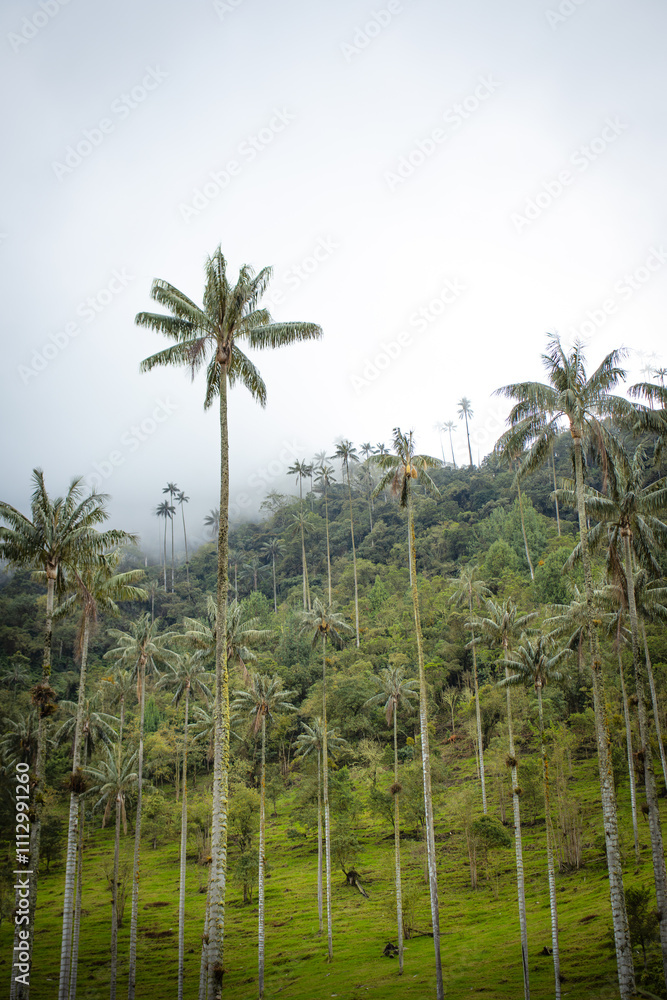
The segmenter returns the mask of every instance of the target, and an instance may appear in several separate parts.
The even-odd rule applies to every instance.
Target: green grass
[[[404,975],[399,978],[397,960],[382,957],[384,945],[395,938],[393,867],[393,836],[389,828],[362,811],[356,827],[362,850],[356,866],[364,878],[370,900],[345,885],[340,870],[333,876],[334,962],[326,963],[326,936],[317,936],[316,853],[314,840],[293,841],[287,837],[293,798],[293,792],[279,800],[279,817],[268,819],[267,854],[271,867],[266,889],[266,997],[296,1000],[375,997],[423,1000],[436,994],[428,890],[413,840],[402,841],[403,888],[417,887],[416,925],[423,933],[406,941]],[[446,787],[439,796],[437,835],[444,982],[447,996],[512,1000],[523,997],[513,848],[493,852],[488,882],[481,873],[479,889],[471,890],[465,842],[455,815],[448,813]],[[595,843],[602,831],[596,763],[591,758],[576,764],[573,789],[584,804],[585,867],[575,873],[557,876],[563,997],[607,1000],[618,996],[615,960],[605,940],[611,923],[606,869]],[[142,845],[138,957],[137,1000],[166,1000],[176,994],[178,921],[178,833],[154,850],[146,840]],[[78,996],[87,1000],[108,997],[110,920],[111,906],[103,869],[112,863],[113,829],[93,829],[87,837]],[[531,996],[536,1000],[553,996],[553,967],[551,958],[540,953],[551,941],[543,823],[523,828],[528,925]],[[239,886],[229,883],[226,908],[224,996],[238,1000],[257,996],[257,901],[244,907]],[[40,879],[31,1000],[54,997],[58,979],[64,869],[61,863]],[[189,858],[186,939],[186,997],[197,997],[205,894],[199,893],[194,855]],[[652,884],[647,824],[641,820],[642,864],[639,873],[634,872],[627,786],[620,786],[619,810],[624,842],[626,884]],[[129,893],[119,940],[119,997],[126,995],[130,907]],[[470,782],[472,763],[459,752],[451,754],[448,781]],[[1,967],[8,981],[12,927],[6,920],[0,929]],[[132,865],[133,836],[122,837],[122,862]]]

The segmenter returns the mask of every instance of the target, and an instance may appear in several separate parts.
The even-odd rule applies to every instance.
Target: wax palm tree
[[[122,573],[116,573],[121,558],[118,550],[99,555],[97,564],[66,575],[65,585],[74,588],[74,593],[56,609],[55,617],[63,617],[77,606],[81,609],[76,650],[80,664],[78,704],[73,716],[61,727],[61,732],[73,735],[73,750],[70,783],[70,803],[63,912],[59,1000],[68,1000],[71,963],[72,924],[77,858],[79,809],[79,792],[82,740],[89,739],[90,719],[86,725],[85,708],[91,704],[85,694],[89,640],[95,628],[99,609],[112,616],[119,615],[117,601],[147,600],[148,592],[134,585],[144,574],[143,570],[132,570]]]
[[[480,770],[480,779],[482,795],[483,813],[487,815],[487,805],[480,704],[476,649],[478,644],[475,628],[474,610],[490,592],[485,582],[477,578],[478,566],[472,564],[461,568],[459,578],[449,581],[455,584],[455,589],[451,597],[451,602],[457,607],[466,606],[468,611],[469,619],[466,625],[471,631],[471,640],[466,647],[471,649],[473,662],[473,678],[476,709],[477,736]]]
[[[656,576],[662,571],[656,555],[667,544],[667,525],[657,515],[667,510],[667,477],[662,478],[646,486],[646,455],[640,445],[631,458],[618,443],[613,443],[613,457],[607,464],[608,490],[606,495],[590,487],[584,489],[585,511],[598,521],[588,533],[588,544],[591,552],[604,547],[617,579],[623,576],[632,636],[632,652],[638,715],[652,853],[658,912],[667,912],[667,880],[646,701],[646,677],[640,649],[639,624],[634,588],[634,560]],[[667,922],[659,921],[664,975],[667,983]],[[570,556],[569,565],[584,556],[581,542]],[[569,503],[574,497],[573,484],[567,484],[561,493]]]
[[[261,629],[257,627],[260,621],[259,617],[247,618],[242,604],[234,600],[229,605],[226,617],[227,636],[226,641],[226,662],[231,669],[237,664],[241,669],[245,683],[249,677],[246,664],[258,658],[249,646],[273,635],[272,629]],[[207,598],[206,613],[206,620],[184,617],[183,622],[185,630],[182,637],[191,643],[193,649],[201,651],[203,661],[209,668],[214,666],[217,640],[217,604],[210,594]]]
[[[547,855],[552,937],[552,953],[554,968],[556,1000],[561,997],[561,988],[554,858],[553,853],[554,836],[550,805],[548,771],[548,762],[544,726],[542,695],[543,688],[548,684],[562,679],[562,674],[558,669],[559,664],[572,652],[566,647],[550,655],[548,637],[539,634],[533,641],[526,637],[516,651],[513,658],[505,661],[506,677],[498,683],[502,686],[520,683],[533,686],[537,695],[541,746],[547,846]]]
[[[531,581],[534,580],[534,569],[530,554],[525,524],[524,511],[520,483],[520,477],[517,473],[514,480],[517,490],[521,528],[525,552],[531,578]],[[511,471],[514,467],[515,463],[519,457],[519,453],[514,453],[507,448],[498,450],[499,457],[506,462]]]
[[[621,1000],[632,997],[635,987],[631,945],[623,887],[617,813],[611,763],[611,748],[597,629],[593,623],[594,586],[589,552],[583,474],[583,455],[585,444],[597,447],[605,458],[610,435],[604,421],[606,417],[625,420],[635,419],[635,411],[628,401],[610,393],[625,374],[619,363],[623,352],[611,351],[591,376],[587,376],[582,344],[577,343],[567,355],[557,336],[552,336],[542,358],[549,379],[548,383],[528,382],[507,385],[496,392],[516,401],[508,418],[509,428],[495,447],[516,452],[530,446],[518,474],[523,475],[541,466],[558,434],[560,422],[566,421],[572,438],[575,470],[575,492],[579,522],[586,601],[587,629],[590,651],[601,796],[605,827],[611,905]]]
[[[310,610],[311,606],[311,598],[305,542],[305,536],[314,529],[311,512],[301,510],[297,513],[292,515],[292,521],[290,527],[290,533],[293,535],[299,535],[301,540],[302,575],[303,587],[303,606],[304,610]]]
[[[458,418],[465,420],[466,434],[469,453],[469,458],[470,468],[473,468],[473,461],[470,442],[469,425],[469,417],[471,420],[474,415],[474,413],[472,409],[471,402],[467,397],[462,397],[458,404]]]
[[[212,538],[216,538],[220,519],[220,512],[219,508],[212,508],[207,515],[205,515],[203,523],[211,534]]]
[[[184,968],[185,891],[187,828],[187,762],[189,711],[190,698],[199,696],[207,699],[211,697],[211,692],[206,683],[209,676],[201,657],[197,653],[191,654],[183,653],[175,663],[170,664],[168,671],[160,679],[157,686],[173,691],[172,704],[176,706],[183,700],[184,704],[182,781],[182,800],[180,856],[179,894],[178,967],[178,981],[177,994],[178,1000],[183,1000]]]
[[[34,488],[31,498],[31,518],[27,517],[8,503],[0,502],[0,518],[6,525],[0,527],[0,557],[12,565],[43,573],[46,586],[46,610],[41,681],[32,688],[31,701],[39,711],[38,750],[35,765],[34,814],[31,823],[29,905],[28,947],[32,942],[39,862],[44,775],[46,756],[46,720],[55,710],[55,695],[50,685],[53,618],[56,591],[63,592],[66,571],[74,572],[94,562],[98,555],[117,545],[135,541],[136,537],[115,529],[100,531],[96,527],[108,518],[107,495],[93,493],[84,497],[81,479],[73,479],[66,495],[52,500],[47,493],[42,470],[34,468],[32,476]],[[29,986],[18,983],[12,978],[11,999],[28,998]],[[25,945],[19,935],[19,925],[16,924],[14,946]]]
[[[139,861],[142,808],[145,700],[146,674],[150,672],[157,673],[157,663],[169,664],[177,659],[177,655],[168,645],[172,637],[169,633],[158,635],[159,620],[151,621],[150,614],[144,614],[137,622],[131,623],[129,632],[113,629],[108,630],[108,634],[118,643],[104,654],[104,658],[113,661],[121,668],[129,668],[136,678],[140,717],[139,726],[139,745],[137,753],[137,778],[138,788],[136,814],[133,870],[128,993],[130,997],[134,997],[136,986],[136,959],[138,924]]]
[[[142,361],[142,370],[147,371],[156,366],[186,365],[194,375],[208,361],[204,406],[207,410],[218,397],[221,453],[217,583],[218,644],[216,652],[216,681],[214,714],[216,719],[213,802],[212,847],[208,900],[209,917],[205,933],[208,938],[207,973],[209,1000],[220,998],[223,966],[223,943],[221,929],[224,919],[229,748],[229,691],[225,652],[227,589],[229,481],[227,390],[238,383],[243,384],[263,407],[266,401],[266,387],[256,367],[239,346],[244,340],[251,349],[272,349],[296,342],[320,338],[323,332],[317,324],[292,322],[272,323],[268,310],[259,307],[259,302],[268,285],[272,272],[268,267],[256,274],[248,265],[242,266],[235,286],[228,281],[226,260],[219,246],[206,263],[206,282],[202,308],[172,285],[162,280],[154,280],[151,291],[151,297],[171,315],[139,313],[135,322],[171,338],[173,345]]]
[[[323,792],[325,821],[326,904],[327,915],[328,961],[332,962],[333,954],[332,915],[331,910],[331,866],[328,773],[327,705],[326,694],[326,654],[327,640],[337,647],[343,644],[342,632],[351,631],[351,627],[345,622],[341,614],[336,612],[334,605],[327,605],[316,597],[312,609],[301,613],[301,631],[312,633],[312,649],[316,648],[321,640],[322,646],[322,697],[323,701],[322,718],[323,731],[322,742]]]
[[[517,606],[511,598],[499,603],[490,597],[483,597],[481,611],[472,618],[472,627],[493,647],[502,647],[506,680],[510,675],[508,663],[514,645],[536,616],[536,611],[519,616]],[[515,849],[520,930],[522,950],[522,963],[525,1000],[530,996],[529,979],[527,929],[525,898],[525,885],[521,830],[519,785],[517,769],[517,755],[514,742],[510,687],[507,691],[507,714],[509,747],[508,764],[511,770]]]
[[[100,689],[108,704],[113,707],[118,706],[119,710],[119,729],[118,742],[122,744],[125,719],[125,713],[126,705],[136,690],[136,683],[130,670],[117,668],[110,677],[101,678]]]
[[[362,482],[364,478],[368,486],[368,498],[369,510],[370,528],[371,536],[373,529],[373,480],[369,460],[374,452],[373,446],[370,442],[366,442],[361,445],[359,450],[364,457],[363,475]],[[371,545],[374,544],[372,536],[371,538]]]
[[[38,746],[38,734],[40,717],[38,711],[32,708],[15,719],[4,717],[2,721],[2,728],[3,734],[0,740],[0,750],[5,757],[6,766],[14,767],[17,762],[28,762],[33,768],[36,761]],[[54,742],[48,736],[46,740],[47,746]]]
[[[186,577],[186,581],[189,591],[189,565],[187,539],[186,526],[184,512],[184,504],[188,503],[190,499],[181,489],[176,494],[176,498],[179,504],[181,511],[184,536],[185,555]]]
[[[86,774],[93,783],[89,794],[100,796],[94,807],[105,806],[102,823],[104,827],[111,813],[112,807],[115,807],[115,826],[114,861],[112,887],[112,922],[111,945],[110,991],[110,1000],[116,999],[117,974],[118,907],[117,900],[119,865],[120,828],[122,822],[124,831],[127,835],[126,797],[139,781],[139,776],[135,768],[137,761],[137,753],[122,755],[119,746],[110,747],[105,745],[102,752],[102,759],[97,766],[86,767]]]
[[[282,540],[276,537],[273,537],[262,544],[261,549],[264,555],[271,559],[272,567],[273,590],[274,602],[274,613],[277,613],[277,597],[276,574],[276,557],[283,553],[284,547]]]
[[[0,678],[0,684],[9,689],[13,689],[15,694],[20,687],[27,687],[31,684],[30,664],[30,660],[21,653],[16,651],[9,659],[10,666],[7,667]]]
[[[302,720],[301,724],[305,732],[298,735],[296,741],[299,756],[305,758],[310,752],[315,751],[317,758],[317,792],[318,802],[317,811],[318,833],[318,864],[317,891],[319,928],[318,933],[321,937],[323,930],[322,854],[322,756],[324,737],[324,725],[321,717],[316,717],[310,727]],[[333,756],[339,751],[349,749],[349,745],[345,739],[338,736],[338,730],[334,727],[329,727],[326,733],[328,752]]]
[[[375,456],[375,461],[385,473],[376,487],[376,495],[386,488],[399,498],[400,506],[405,508],[407,512],[411,575],[411,587],[419,672],[419,706],[427,855],[436,970],[437,999],[441,1000],[444,996],[440,949],[439,909],[430,765],[430,755],[428,729],[427,696],[417,579],[412,487],[413,481],[420,481],[432,492],[438,492],[427,470],[441,465],[438,460],[429,456],[415,454],[413,433],[403,434],[399,428],[394,428],[394,455]]]
[[[173,519],[175,512],[175,507],[166,500],[157,505],[154,512],[157,517],[164,519],[164,548],[163,557],[164,579],[164,586],[165,594],[167,591],[167,548],[166,544],[167,532],[167,524],[170,520],[172,524],[172,535],[173,533]],[[173,590],[173,572],[172,574],[172,592]]]
[[[170,517],[171,523],[171,592],[174,593],[174,526],[173,522],[175,513],[175,506],[173,505],[174,497],[178,495],[179,491],[178,485],[172,482],[168,482],[166,486],[162,490],[163,493],[169,493],[169,504],[171,508],[171,513]],[[166,529],[166,521],[165,526]]]
[[[347,478],[349,503],[351,537],[352,545],[354,589],[355,611],[355,625],[356,643],[357,649],[360,644],[359,623],[358,586],[357,575],[356,552],[352,503],[352,490],[350,470],[351,464],[359,461],[356,449],[351,441],[343,439],[336,444],[336,450],[332,458],[340,460],[344,479]]]
[[[395,877],[396,895],[399,974],[403,974],[403,912],[401,882],[400,836],[399,797],[401,789],[398,770],[397,717],[398,709],[412,710],[410,699],[419,699],[419,693],[413,689],[419,682],[415,679],[405,679],[403,667],[384,668],[379,676],[374,676],[374,680],[382,689],[365,703],[368,706],[382,704],[388,726],[393,720],[394,738],[394,782],[391,789],[394,800]]]
[[[248,579],[252,578],[252,588],[255,593],[258,589],[258,574],[267,568],[266,566],[261,563],[258,554],[252,554],[249,558],[247,562],[243,564],[243,568],[244,574]]]
[[[316,468],[316,475],[315,479],[316,487],[323,495],[325,503],[325,515],[327,558],[328,602],[331,606],[332,600],[331,568],[330,547],[329,518],[328,503],[328,491],[331,485],[335,484],[334,470],[332,466],[327,465],[325,459]]]
[[[443,429],[447,430],[449,436],[450,442],[450,446],[452,457],[452,462],[455,469],[457,468],[454,453],[453,444],[452,433],[456,431],[456,426],[452,420],[450,420],[443,423]]]
[[[264,993],[265,935],[264,906],[265,860],[265,784],[266,762],[266,721],[273,721],[274,714],[280,711],[296,711],[296,707],[288,701],[297,691],[285,690],[279,674],[272,677],[252,672],[248,689],[234,691],[235,701],[231,704],[232,711],[241,714],[247,714],[253,722],[253,731],[255,735],[261,730],[260,818],[259,846],[258,893],[258,990],[260,1000]]]

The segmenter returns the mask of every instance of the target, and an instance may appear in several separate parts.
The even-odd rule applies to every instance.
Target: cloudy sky
[[[151,309],[150,282],[160,276],[200,301],[206,256],[220,244],[233,277],[241,264],[275,268],[267,300],[275,319],[312,320],[323,326],[324,339],[255,358],[268,385],[269,403],[263,412],[241,388],[231,398],[232,514],[255,512],[268,487],[284,488],[287,466],[333,445],[336,438],[389,443],[393,426],[414,429],[420,449],[439,454],[438,421],[454,420],[457,461],[466,459],[465,433],[456,413],[462,395],[473,402],[473,458],[483,458],[502,429],[507,407],[491,393],[505,382],[541,377],[540,358],[547,330],[586,340],[591,367],[612,347],[627,346],[630,382],[665,363],[664,321],[667,290],[665,64],[666,8],[656,0],[468,0],[466,4],[426,0],[189,0],[7,0],[0,13],[4,50],[0,79],[6,97],[0,242],[4,283],[2,498],[27,510],[32,467],[43,467],[50,493],[62,493],[76,474],[111,495],[112,522],[156,542],[158,529],[152,511],[169,479],[186,491],[193,535],[217,500],[218,430],[215,411],[203,412],[203,384],[178,370],[139,375],[139,361],[166,344],[133,324],[137,311]]]

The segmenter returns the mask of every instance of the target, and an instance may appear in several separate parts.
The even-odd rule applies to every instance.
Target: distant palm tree
[[[322,755],[324,739],[324,725],[321,717],[316,717],[310,727],[302,720],[301,724],[305,732],[298,735],[296,742],[299,749],[299,756],[305,757],[314,750],[317,756],[317,785],[318,807],[317,813],[318,829],[318,872],[317,887],[319,930],[319,936],[323,931],[323,903],[322,880]],[[349,749],[349,745],[346,740],[338,736],[338,731],[335,727],[327,728],[326,738],[328,750],[333,756],[337,750]]]
[[[181,509],[184,535],[185,554],[186,576],[186,581],[189,591],[189,565],[187,539],[184,511],[184,504],[188,503],[190,499],[183,491],[179,490],[176,496],[178,502]]]
[[[337,613],[334,606],[325,604],[316,597],[311,610],[305,610],[301,616],[301,631],[313,633],[312,648],[316,648],[321,639],[323,652],[322,681],[322,694],[323,702],[322,717],[323,723],[322,748],[323,788],[325,823],[326,902],[328,939],[328,962],[332,961],[333,954],[332,916],[331,911],[331,866],[328,776],[327,704],[326,697],[326,652],[327,640],[335,646],[342,646],[343,641],[341,633],[346,630],[351,631],[351,627],[345,622],[341,614]]]
[[[114,859],[112,886],[112,920],[110,986],[110,1000],[116,1000],[117,969],[118,913],[117,895],[119,871],[120,822],[127,834],[127,821],[125,803],[127,795],[139,780],[138,774],[134,769],[137,757],[136,752],[131,755],[121,756],[120,747],[111,748],[104,746],[102,762],[96,767],[88,766],[86,773],[94,783],[90,790],[91,794],[100,794],[95,808],[105,804],[102,825],[104,826],[111,812],[111,808],[115,805],[115,826]]]
[[[505,661],[506,677],[498,683],[502,686],[520,683],[533,686],[537,695],[541,744],[547,849],[548,876],[551,916],[552,940],[552,953],[554,968],[556,1000],[560,1000],[561,987],[554,858],[553,856],[554,836],[550,804],[548,773],[548,762],[544,726],[542,691],[547,684],[562,679],[562,675],[557,668],[559,663],[572,652],[566,647],[549,656],[549,639],[543,635],[538,635],[533,643],[526,636],[516,651],[513,659]]]
[[[178,495],[179,491],[179,487],[174,482],[168,482],[166,487],[162,489],[162,493],[169,493],[169,502],[172,507],[171,524],[171,592],[174,593],[174,527],[173,520],[175,512],[175,508],[173,504],[174,497]]]
[[[198,695],[206,699],[211,698],[211,692],[205,682],[209,678],[200,656],[185,653],[174,663],[170,665],[168,672],[159,679],[158,687],[168,688],[173,691],[172,704],[177,705],[184,699],[182,786],[182,804],[180,854],[179,901],[178,960],[178,985],[177,994],[178,1000],[183,1000],[184,964],[185,890],[187,831],[187,753],[190,697]]]
[[[260,1000],[264,993],[265,934],[264,918],[265,848],[265,787],[266,765],[266,720],[273,721],[274,713],[281,711],[297,711],[296,707],[287,700],[297,692],[283,689],[282,680],[278,674],[271,677],[252,672],[248,690],[237,690],[231,707],[233,712],[248,714],[253,722],[253,731],[256,735],[261,728],[260,822],[258,888],[258,988]]]
[[[466,397],[462,397],[458,404],[458,415],[460,420],[464,418],[465,422],[468,448],[469,452],[469,458],[470,468],[473,468],[473,462],[470,442],[469,427],[469,418],[471,419],[474,415],[471,404],[471,401]]]
[[[291,534],[300,534],[301,542],[302,571],[303,589],[303,604],[304,610],[309,610],[311,606],[311,598],[305,542],[305,535],[313,529],[312,514],[308,511],[301,510],[297,513],[292,515],[292,523],[290,528]]]
[[[326,454],[325,459],[316,469],[316,476],[315,480],[317,488],[322,493],[325,503],[325,516],[327,555],[328,600],[328,604],[332,603],[331,567],[330,548],[329,520],[328,503],[328,492],[329,488],[335,481],[333,467],[326,464]]]
[[[172,533],[173,531],[173,519],[175,512],[175,507],[165,500],[162,504],[157,505],[154,512],[157,517],[164,518],[165,525],[164,530],[164,555],[163,559],[164,573],[164,586],[165,594],[167,591],[167,550],[166,546],[167,530],[167,522],[172,521]],[[172,592],[173,590],[173,563],[172,565]]]
[[[416,454],[412,432],[405,434],[398,428],[394,428],[394,455],[375,456],[375,461],[385,473],[376,487],[376,494],[389,487],[392,493],[399,498],[399,504],[407,510],[410,566],[411,572],[411,588],[419,673],[419,710],[428,872],[435,957],[437,1000],[443,1000],[444,993],[440,947],[439,907],[430,763],[430,752],[428,728],[427,694],[416,563],[416,548],[412,492],[412,482],[419,480],[430,492],[437,493],[437,488],[427,471],[440,465],[438,460],[430,456]]]
[[[394,734],[394,782],[391,789],[394,800],[395,877],[396,894],[399,967],[399,974],[403,974],[403,912],[401,882],[400,839],[399,796],[401,790],[398,771],[397,720],[398,708],[411,709],[410,699],[419,698],[419,693],[414,690],[414,686],[420,683],[415,679],[405,679],[402,667],[384,668],[379,677],[375,675],[373,679],[383,690],[368,700],[365,705],[383,704],[388,726],[393,720]]]
[[[358,589],[356,555],[352,501],[352,491],[350,469],[350,464],[359,461],[356,450],[351,441],[347,440],[342,440],[336,444],[336,450],[332,458],[340,459],[343,478],[347,478],[348,488],[353,565],[355,612],[355,623],[356,643],[357,649],[360,644],[359,621]]]
[[[4,671],[0,680],[0,684],[16,692],[18,688],[29,686],[31,682],[30,665],[30,660],[21,653],[16,651],[9,659],[10,666]]]
[[[262,544],[262,552],[271,559],[272,567],[273,588],[274,602],[274,613],[277,613],[277,598],[276,575],[276,568],[275,564],[277,556],[281,554],[284,548],[282,540],[276,537],[273,537]]]
[[[204,518],[204,524],[206,528],[208,528],[212,538],[215,538],[217,533],[220,516],[219,508],[212,508]]]
[[[456,431],[456,426],[452,420],[450,420],[442,424],[443,429],[448,431],[449,435],[451,452],[452,456],[452,462],[455,469],[457,468],[455,459],[453,446],[452,433]]]
[[[230,669],[239,664],[245,684],[249,676],[246,663],[258,659],[249,646],[272,635],[272,630],[257,628],[261,620],[257,617],[247,618],[243,606],[235,600],[229,604],[226,617],[226,627],[227,633],[225,646],[227,663]],[[217,608],[215,600],[209,595],[206,606],[206,619],[200,619],[185,617],[183,623],[185,630],[183,637],[196,650],[200,651],[204,664],[212,668],[215,662],[217,635]]]

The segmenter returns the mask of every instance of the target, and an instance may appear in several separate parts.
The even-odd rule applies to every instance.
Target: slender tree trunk
[[[630,716],[624,678],[621,641],[621,616],[619,612],[617,635],[617,652],[626,734],[626,745],[633,829],[634,845],[636,864],[639,865],[640,861],[636,796]]]
[[[355,621],[356,643],[358,649],[360,645],[359,620],[358,589],[355,542],[353,521],[352,498],[350,474],[348,466],[348,488],[349,496],[350,518],[352,547],[354,583],[355,605]]]
[[[651,745],[645,693],[645,680],[639,644],[639,631],[634,586],[631,544],[631,529],[625,526],[621,532],[624,550],[628,600],[628,607],[631,623],[633,660],[641,745],[643,761],[646,799],[648,807],[648,817],[652,851],[655,889],[662,954],[663,968],[663,975],[667,984],[667,874],[665,862],[656,784],[653,766],[653,753]]]
[[[473,468],[473,462],[470,443],[469,429],[468,422],[467,414],[464,410],[467,440],[469,452],[469,456],[470,468]]]
[[[274,603],[274,613],[277,614],[277,592],[276,581],[275,558],[275,554],[272,554],[272,567],[273,581]]]
[[[171,525],[171,592],[174,593],[174,522],[173,513],[170,517]],[[171,494],[170,497],[171,500]]]
[[[642,636],[645,655],[645,662],[651,695],[656,734],[662,767],[665,788],[667,789],[667,763],[665,757],[665,752],[661,726],[659,709],[651,661],[647,642],[645,626],[642,621]]]
[[[164,564],[163,562],[164,570],[164,590],[167,594],[167,548],[166,544],[167,530],[167,520],[165,516],[164,535]]]
[[[328,962],[332,962],[333,956],[332,916],[331,905],[331,868],[330,835],[329,797],[328,786],[328,754],[327,731],[326,698],[326,635],[323,633],[323,728],[322,751],[323,788],[325,822],[325,853],[326,875],[326,901],[328,948]]]
[[[517,478],[517,486],[519,506],[521,526],[526,556],[529,567],[531,577],[531,581],[534,580],[534,571],[529,550],[524,518],[522,497],[519,483]]]
[[[185,687],[184,729],[183,768],[181,830],[180,857],[179,898],[178,967],[178,1000],[183,1000],[184,972],[184,953],[185,901],[187,826],[187,739],[189,708],[190,684],[188,680]]]
[[[184,508],[182,502],[181,505],[182,519],[184,535],[185,554],[186,576],[186,582],[188,587],[188,591],[190,590],[189,577],[189,568],[188,549],[187,542],[186,527],[184,515]]]
[[[511,769],[515,851],[517,878],[517,890],[522,953],[522,964],[524,991],[524,1000],[529,1000],[530,994],[528,958],[527,924],[525,898],[525,884],[522,847],[519,788],[516,751],[514,744],[510,686],[506,687],[509,749],[509,762]],[[505,659],[507,661],[507,640],[503,640]],[[511,675],[509,669],[505,665],[505,679]]]
[[[485,774],[483,752],[480,699],[479,692],[476,655],[475,636],[472,627],[471,632],[472,640],[471,647],[473,659],[473,674],[476,709],[476,717],[480,778],[482,795],[483,813],[487,816],[487,802],[485,782]],[[472,623],[473,612],[472,595],[472,590],[469,593],[469,611]]]
[[[452,455],[452,462],[455,470],[457,467],[455,460],[454,452],[453,447],[453,442],[451,429],[449,430],[450,444]]]
[[[89,638],[89,619],[87,609],[84,609],[84,623],[81,653],[81,659],[71,776],[70,781],[71,785],[63,910],[63,919],[58,1000],[68,1000],[71,963],[72,931],[78,837],[79,809],[79,793],[76,788],[81,779],[81,741],[85,700],[85,692]]]
[[[408,552],[409,574],[409,585],[411,588],[413,583],[412,554],[412,541],[410,529],[408,524]]]
[[[538,703],[542,761],[545,810],[545,820],[547,844],[547,857],[552,939],[552,954],[554,967],[555,985],[555,1000],[560,1000],[561,992],[560,968],[558,934],[558,925],[553,847],[554,836],[550,808],[548,761],[544,729],[542,694],[542,684],[536,684]]]
[[[320,937],[323,932],[323,898],[322,875],[322,799],[321,784],[322,780],[321,773],[321,749],[317,748],[318,815],[318,863],[317,891],[318,905],[318,933]]]
[[[116,796],[115,809],[115,830],[114,861],[112,891],[112,916],[111,949],[110,990],[110,1000],[116,1000],[117,972],[118,910],[118,900],[119,854],[120,831],[122,804],[122,796],[119,792]]]
[[[403,918],[401,872],[400,841],[399,790],[397,735],[397,705],[395,704],[393,710],[394,736],[394,829],[395,851],[395,872],[397,919],[397,931],[399,966],[399,975],[403,974]]]
[[[427,697],[417,581],[415,551],[415,541],[411,494],[408,492],[408,520],[412,549],[411,553],[413,581],[412,586],[412,594],[418,657],[420,694],[420,723],[422,764],[425,810],[425,824],[432,924],[435,955],[437,1000],[443,1000],[444,996],[440,947],[439,907],[432,798],[427,708]]]
[[[140,717],[138,759],[137,780],[137,795],[133,867],[131,919],[130,924],[129,959],[128,982],[128,1000],[134,1000],[136,987],[136,966],[138,923],[139,893],[139,865],[141,830],[143,779],[143,768],[145,701],[146,654],[143,649],[139,663],[140,697]]]
[[[304,610],[310,610],[311,605],[310,596],[310,591],[308,581],[307,565],[303,519],[302,518],[301,523],[302,559],[303,589],[303,602]]]
[[[69,1000],[76,1000],[78,965],[78,957],[82,903],[83,859],[83,846],[85,813],[84,802],[80,798],[79,807],[79,825],[77,871],[77,876],[74,921],[72,940],[71,971],[69,985]]]
[[[587,610],[587,626],[593,684],[593,695],[600,784],[609,879],[610,898],[619,983],[621,1000],[628,1000],[635,994],[635,982],[631,944],[623,884],[618,825],[611,756],[611,744],[597,631],[594,622],[594,587],[589,552],[584,490],[583,465],[581,432],[571,424],[575,463],[575,482]]]
[[[325,507],[326,541],[327,549],[327,563],[328,585],[328,601],[330,607],[332,603],[331,565],[330,554],[329,520],[328,513],[328,499],[325,485],[324,491]]]
[[[226,640],[228,536],[229,478],[227,407],[227,368],[224,364],[220,377],[220,425],[221,443],[220,514],[218,540],[216,654],[216,682],[214,712],[215,726],[212,829],[211,834],[211,858],[208,900],[209,913],[208,924],[208,949],[207,964],[208,1000],[220,1000],[222,987],[226,873],[229,746],[230,733],[229,710],[229,687]]]
[[[555,508],[556,512],[557,528],[558,537],[561,537],[561,529],[559,511],[559,506],[557,494],[557,488],[556,472],[554,451],[552,443],[551,450],[552,468],[553,472],[554,492]]]
[[[260,1000],[262,1000],[264,993],[265,941],[265,803],[266,729],[266,719],[263,713],[262,718],[262,747],[260,793],[259,863],[258,868],[258,991]]]

